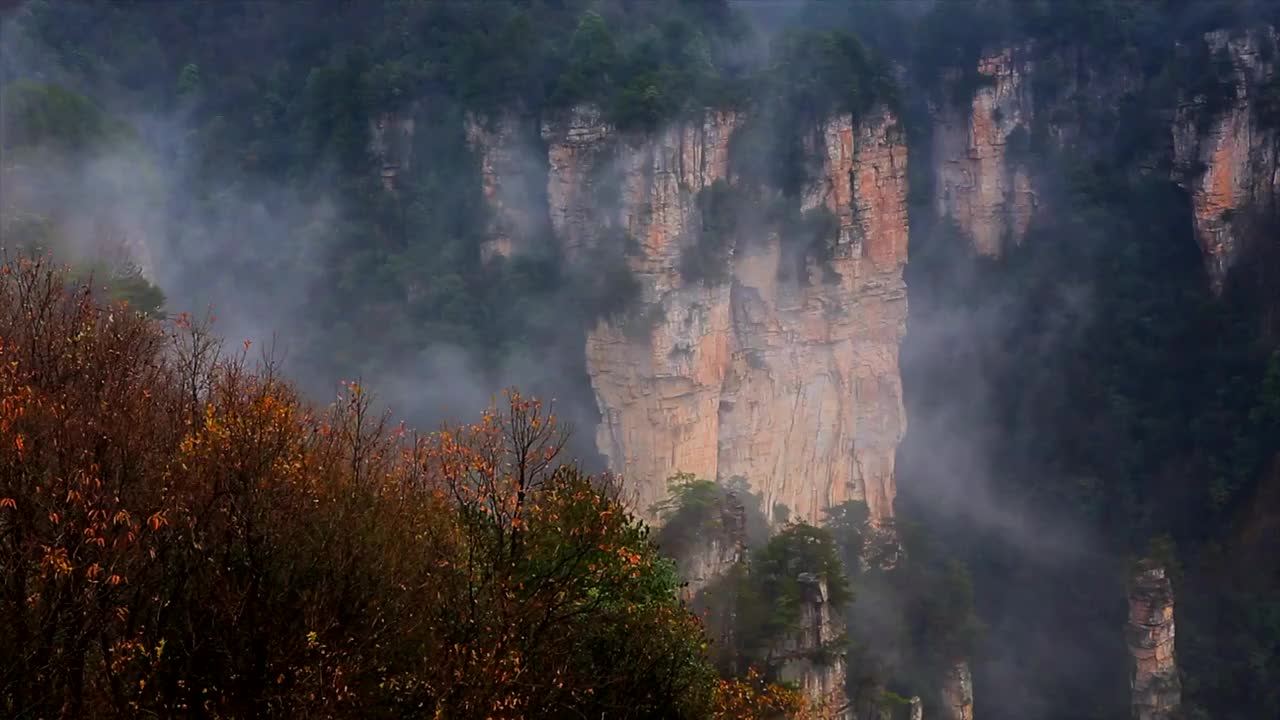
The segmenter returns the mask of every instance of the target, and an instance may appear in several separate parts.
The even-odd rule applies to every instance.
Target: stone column
[[[1164,567],[1152,560],[1144,560],[1139,565],[1132,580],[1129,596],[1129,617],[1126,630],[1126,638],[1132,662],[1131,681],[1131,697],[1132,717],[1136,720],[1167,720],[1175,715],[1181,703],[1181,687],[1175,656],[1174,593]]]
[[[974,702],[972,678],[970,669],[967,659],[961,659],[954,662],[945,675],[941,692],[942,705],[941,711],[943,720],[974,720]]]

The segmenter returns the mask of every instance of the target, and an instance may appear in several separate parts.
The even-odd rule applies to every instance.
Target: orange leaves
[[[783,717],[793,720],[806,720],[817,717],[809,706],[803,695],[794,690],[765,682],[756,667],[750,667],[744,677],[720,680],[716,687],[714,712],[712,716],[715,720],[746,720]]]
[[[187,315],[177,319],[176,347],[168,352],[135,320],[122,315],[108,327],[78,300],[66,300],[61,321],[38,327],[22,320],[0,296],[0,525],[21,517],[25,544],[0,562],[25,567],[18,620],[86,627],[97,662],[85,663],[86,698],[120,692],[119,706],[134,714],[241,716],[243,698],[299,716],[335,717],[359,708],[420,708],[425,716],[503,718],[584,715],[604,695],[613,706],[667,685],[628,677],[666,653],[685,666],[702,658],[699,624],[653,574],[657,553],[607,483],[557,462],[565,438],[548,406],[513,392],[473,424],[449,427],[425,437],[411,435],[372,412],[366,388],[349,382],[343,397],[324,411],[313,410],[281,379],[221,357]],[[195,660],[184,643],[173,643],[161,663],[162,638],[186,637],[193,631],[225,634],[225,648],[262,648],[251,664],[213,652]],[[202,681],[182,690],[193,665],[201,665]],[[48,658],[75,648],[43,647]],[[261,678],[245,675],[261,659]],[[14,461],[20,442],[25,464]]]
[[[169,523],[161,511],[154,513],[148,518],[147,523],[148,527],[154,532],[158,532],[163,527]]]

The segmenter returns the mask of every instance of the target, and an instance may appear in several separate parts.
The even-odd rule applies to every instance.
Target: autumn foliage
[[[106,307],[38,258],[0,261],[0,626],[0,716],[21,718],[175,717],[718,718],[799,716],[804,705],[795,694],[749,678],[721,681],[707,660],[707,641],[697,618],[678,601],[675,569],[649,543],[646,526],[625,510],[613,480],[589,477],[561,457],[566,437],[547,406],[513,392],[477,423],[416,436],[373,412],[366,391],[352,383],[332,406],[315,410],[265,361],[248,361],[248,350],[229,354],[204,325],[183,317],[163,325],[120,306]]]

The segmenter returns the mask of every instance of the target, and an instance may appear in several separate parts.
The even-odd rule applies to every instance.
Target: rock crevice
[[[775,233],[760,243],[728,238],[725,281],[685,280],[680,257],[697,238],[698,192],[730,178],[729,141],[743,119],[735,113],[709,111],[698,121],[677,123],[649,136],[623,135],[604,123],[595,109],[580,108],[543,126],[550,162],[547,192],[555,233],[569,262],[587,262],[604,251],[622,255],[640,285],[640,303],[623,317],[605,318],[589,331],[585,356],[602,419],[597,435],[599,449],[629,481],[640,510],[662,498],[665,478],[682,471],[727,483],[741,477],[763,498],[766,511],[785,505],[793,518],[820,519],[821,509],[851,499],[866,501],[876,522],[892,514],[894,452],[904,430],[897,348],[905,325],[906,301],[902,274],[907,244],[905,144],[894,118],[882,109],[856,121],[846,113],[826,120],[808,143],[820,170],[802,192],[802,209],[825,208],[839,220],[824,281],[807,283],[779,278],[788,239]]]

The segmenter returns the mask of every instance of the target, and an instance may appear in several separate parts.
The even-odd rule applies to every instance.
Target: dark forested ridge
[[[1268,1],[1126,0],[825,3],[589,0],[410,2],[27,2],[0,10],[0,244],[5,268],[64,287],[92,286],[93,303],[43,299],[100,345],[76,350],[13,307],[0,308],[0,354],[21,339],[16,374],[1,374],[0,544],[4,611],[32,635],[5,646],[3,711],[24,717],[149,711],[214,715],[442,711],[442,717],[551,716],[566,709],[634,717],[730,717],[796,710],[798,699],[753,677],[729,687],[715,678],[773,664],[805,611],[801,574],[826,576],[825,598],[847,608],[847,634],[820,645],[848,666],[848,696],[900,715],[913,694],[939,717],[941,679],[958,658],[970,658],[980,718],[1121,718],[1131,716],[1125,590],[1138,557],[1164,562],[1173,580],[1184,717],[1226,720],[1280,716],[1280,222],[1273,194],[1232,219],[1242,246],[1220,287],[1204,261],[1188,182],[1205,168],[1178,166],[1173,125],[1205,130],[1238,99],[1229,58],[1205,34],[1260,38],[1260,63],[1274,63],[1280,9]],[[554,237],[544,181],[522,198],[529,252],[494,259],[484,252],[494,221],[470,131],[511,115],[536,139],[539,123],[587,104],[626,138],[643,138],[710,108],[743,113],[729,160],[735,173],[697,195],[701,227],[679,263],[686,283],[731,285],[729,237],[780,227],[797,281],[822,284],[837,220],[822,208],[800,211],[813,160],[805,135],[827,116],[889,107],[908,140],[910,199],[909,318],[900,362],[909,430],[899,449],[893,543],[855,502],[830,508],[822,527],[792,523],[745,488],[676,477],[657,541],[664,549],[705,546],[741,517],[745,536],[733,570],[696,601],[708,634],[677,600],[679,581],[635,518],[579,526],[610,540],[608,578],[553,574],[600,631],[503,655],[505,636],[478,629],[552,637],[577,621],[527,628],[500,596],[559,563],[565,525],[531,528],[528,555],[516,547],[517,525],[478,519],[463,500],[392,493],[419,464],[387,464],[385,486],[365,484],[359,434],[325,440],[304,396],[330,398],[339,380],[357,377],[400,416],[422,426],[484,408],[495,389],[512,384],[550,399],[576,431],[565,452],[598,466],[592,431],[599,418],[581,348],[598,318],[620,316],[643,332],[638,285],[623,256],[570,264]],[[1037,199],[1024,233],[990,258],[939,208],[939,120],[995,81],[977,70],[981,59],[1006,48],[1025,64],[1031,120],[1007,138],[1006,157],[1025,171]],[[297,390],[233,364],[203,369],[210,419],[195,418],[175,380],[192,380],[193,368],[153,368],[161,340],[143,320],[119,331],[88,306],[121,300],[153,321],[211,306],[217,332],[275,346]],[[274,427],[301,463],[359,456],[351,475],[314,475],[279,497],[221,493],[241,476],[202,442],[266,453],[259,439],[213,436],[231,420]],[[71,509],[39,505],[71,489],[69,469],[140,473],[139,489],[95,498],[127,516],[103,531],[99,505],[79,504],[76,531],[101,533],[128,573],[78,555],[63,569],[56,526]],[[469,630],[449,626],[438,603],[419,612],[392,580],[405,574],[457,594],[484,587]],[[488,552],[476,575],[453,575],[386,550],[439,523],[428,555],[447,558],[473,539]],[[572,675],[522,686],[437,685],[434,670],[500,674],[541,657]],[[571,513],[623,510],[573,467],[549,474],[547,496]],[[222,541],[155,558],[199,502],[216,504]],[[78,392],[121,399],[134,390],[165,397],[160,409],[121,405],[56,434]],[[1280,129],[1280,72],[1247,89],[1251,127],[1261,136]],[[39,343],[78,363],[134,362],[122,387],[69,378]],[[477,447],[403,446],[379,435],[378,452],[429,452],[442,465]],[[163,476],[189,460],[193,488],[175,505]],[[33,249],[72,265],[68,276],[32,270]],[[247,597],[269,621],[258,635],[243,625]],[[192,638],[226,626],[244,630],[206,648]],[[0,296],[10,302],[33,288],[6,274]],[[415,629],[388,645],[380,622],[406,622]],[[555,618],[556,594],[518,596]],[[118,456],[87,441],[95,427],[125,450]],[[350,397],[325,427],[354,422]],[[340,515],[359,526],[350,540],[331,530]],[[518,159],[545,178],[546,152]],[[635,675],[609,666],[617,656],[648,670]],[[191,570],[220,552],[228,570]],[[260,535],[243,524],[293,518]],[[144,598],[169,592],[170,614]],[[338,558],[307,571],[308,553]],[[373,511],[396,518],[376,533]],[[457,654],[453,640],[491,654]],[[662,705],[663,686],[683,705]]]

